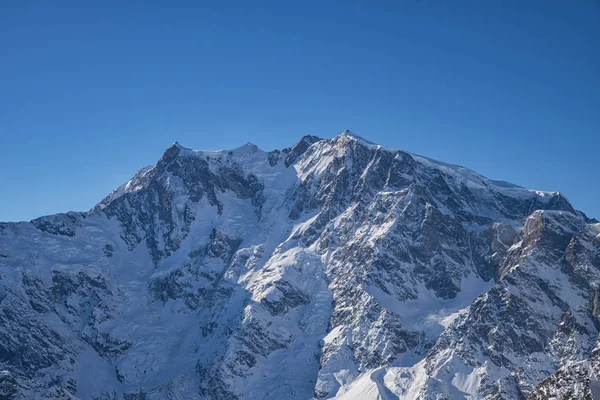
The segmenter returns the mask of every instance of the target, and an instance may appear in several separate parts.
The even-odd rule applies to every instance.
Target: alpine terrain
[[[154,166],[145,168],[87,212],[69,212],[17,223],[0,223],[0,399],[201,399],[205,400],[318,399],[592,399],[600,384],[600,225],[575,209],[561,193],[525,189],[505,182],[491,180],[467,169],[373,144],[348,131],[328,141],[307,135],[290,148],[266,152],[251,144],[227,151],[196,151],[174,143]]]

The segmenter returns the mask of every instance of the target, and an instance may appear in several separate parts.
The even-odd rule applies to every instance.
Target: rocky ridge
[[[154,166],[145,168],[86,213],[57,214],[22,223],[0,223],[0,398],[170,399],[331,399],[493,399],[590,398],[597,385],[600,261],[600,224],[574,209],[561,193],[530,190],[489,179],[467,169],[376,145],[348,131],[328,141],[309,135],[290,148],[265,152],[250,143],[234,150],[197,152],[174,143]]]

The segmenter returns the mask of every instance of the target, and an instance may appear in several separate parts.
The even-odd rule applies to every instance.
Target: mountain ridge
[[[596,371],[600,269],[600,229],[596,221],[575,210],[562,194],[527,189],[486,178],[470,170],[377,145],[347,131],[329,140],[307,135],[290,148],[265,152],[250,143],[232,150],[198,151],[173,143],[153,167],[145,168],[87,212],[52,215],[21,223],[0,223],[0,398],[197,398],[201,399],[336,398],[442,398],[519,399],[550,393],[589,396],[594,383],[582,373],[564,378],[568,365],[591,365],[586,371]],[[567,390],[559,384],[566,379],[574,383]]]
[[[470,169],[457,164],[450,164],[412,153],[406,152],[402,150],[390,147],[378,145],[349,130],[345,130],[339,135],[331,139],[323,139],[315,136],[309,135],[304,136],[293,146],[280,150],[275,150],[268,152],[261,149],[253,143],[249,142],[244,145],[232,149],[216,150],[198,150],[181,145],[178,141],[174,142],[165,152],[161,158],[164,158],[166,153],[172,148],[176,148],[189,155],[195,155],[199,157],[217,157],[224,154],[231,153],[238,153],[246,150],[257,151],[264,153],[273,154],[280,152],[289,152],[302,144],[307,143],[309,146],[319,141],[336,140],[343,140],[346,138],[366,146],[372,147],[393,153],[401,152],[416,158],[420,161],[425,163],[428,162],[441,167],[446,167],[463,174],[467,177],[474,176],[483,181],[490,182],[495,186],[519,189],[523,189],[529,192],[538,192],[546,196],[559,196],[564,197],[563,193],[533,189],[528,189],[506,181],[491,179],[484,176]],[[154,168],[154,166],[147,166],[136,173],[136,176],[144,173],[148,170]],[[133,180],[135,177],[131,180],[122,185],[122,187]],[[306,147],[301,151],[306,151]],[[95,210],[96,205],[91,211]]]

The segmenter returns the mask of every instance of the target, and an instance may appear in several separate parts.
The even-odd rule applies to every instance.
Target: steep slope
[[[562,194],[529,190],[503,182],[490,180],[467,169],[376,145],[347,131],[328,141],[309,135],[290,148],[267,153],[250,144],[229,151],[195,151],[173,144],[155,166],[145,168],[86,213],[57,214],[25,223],[0,223],[0,398],[197,399],[452,398],[510,399],[591,395],[597,370],[598,286],[600,271],[600,225],[574,209]]]

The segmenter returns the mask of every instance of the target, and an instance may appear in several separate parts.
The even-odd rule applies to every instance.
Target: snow
[[[346,137],[358,142],[366,146],[379,148],[380,146],[368,140],[349,130],[344,130],[346,131],[342,132],[341,137]]]
[[[347,130],[340,137],[316,143],[288,169],[282,160],[270,166],[267,153],[250,143],[231,150],[205,151],[188,149],[175,142],[182,163],[188,157],[201,157],[215,174],[224,166],[239,168],[245,176],[253,174],[264,187],[262,209],[259,214],[251,199],[242,199],[229,189],[217,193],[222,213],[205,198],[193,203],[182,179],[166,172],[162,179],[175,215],[189,209],[196,218],[188,229],[177,225],[171,234],[181,239],[175,252],[157,262],[152,259],[145,239],[131,249],[122,237],[123,227],[100,211],[125,194],[142,190],[153,167],[146,167],[106,197],[92,212],[75,217],[73,237],[44,233],[27,223],[11,224],[0,236],[1,285],[26,298],[21,283],[23,271],[37,275],[50,288],[55,275],[109,282],[106,291],[92,290],[106,308],[90,301],[91,293],[75,293],[56,306],[57,313],[46,313],[43,322],[81,347],[72,370],[59,370],[77,381],[78,397],[89,398],[113,387],[119,395],[142,387],[151,389],[148,398],[194,398],[203,381],[196,371],[198,365],[217,365],[227,387],[243,398],[311,398],[316,387],[325,390],[337,399],[416,399],[426,390],[474,399],[483,378],[502,379],[510,373],[490,364],[481,353],[474,354],[479,366],[467,365],[455,348],[443,348],[430,365],[422,348],[410,348],[387,365],[368,369],[357,360],[352,337],[364,333],[374,349],[387,346],[390,338],[379,338],[371,325],[349,318],[331,329],[335,294],[355,288],[343,287],[352,271],[332,267],[340,236],[348,244],[362,244],[376,255],[387,250],[380,244],[388,239],[394,246],[419,247],[417,239],[407,237],[391,240],[403,224],[423,221],[399,218],[410,212],[416,195],[411,188],[379,190],[363,204],[349,201],[323,226],[318,226],[326,216],[323,207],[307,211],[294,220],[289,217],[296,190],[305,185],[309,197],[315,195],[329,176],[356,169],[359,164],[346,155],[352,141],[371,149],[393,152],[396,157],[413,157],[423,173],[435,170],[452,179],[453,190],[463,186],[477,195],[472,214],[500,217],[488,208],[496,194],[548,202],[559,193],[529,190],[504,182],[490,180],[468,169],[374,144]],[[348,309],[351,315],[372,302],[398,317],[406,331],[422,333],[421,343],[434,343],[469,315],[473,301],[489,292],[495,283],[480,279],[471,261],[451,266],[459,271],[460,291],[453,299],[440,299],[419,277],[407,273],[405,287],[395,287],[388,281],[378,286],[368,279],[349,281],[363,292]],[[532,253],[511,268],[543,279],[571,310],[586,310],[588,300],[557,265],[549,265]],[[77,335],[93,329],[131,343],[124,356],[102,357]],[[189,253],[207,247],[213,230],[240,243],[229,260],[207,259],[195,265]],[[576,236],[583,223],[566,211],[542,211],[530,218],[542,216],[561,232]],[[170,278],[187,290],[181,296],[159,300],[150,294],[149,283]],[[527,363],[534,375],[551,363],[550,355],[521,359],[507,355],[513,361]],[[529,304],[534,311],[554,320],[563,314],[545,299]],[[184,294],[196,294],[219,288],[195,310],[186,305]],[[449,207],[431,202],[425,206],[427,213],[438,211],[455,218]],[[479,233],[489,227],[483,223],[461,223],[469,233]],[[333,232],[325,239],[304,240],[311,230]],[[528,287],[507,286],[507,293],[525,297]],[[240,364],[239,356],[248,353],[254,358],[251,367]],[[516,254],[522,250],[524,240],[517,240],[507,251]],[[367,179],[377,161],[371,158],[361,177]],[[588,234],[600,238],[600,224],[590,224]],[[280,303],[282,312],[270,312],[264,303]],[[203,329],[214,322],[216,334],[203,336]],[[158,231],[157,244],[161,249],[169,238]],[[92,316],[108,314],[107,319],[87,325]],[[590,322],[575,314],[576,322],[588,328]],[[103,250],[108,244],[115,250],[109,259]],[[520,228],[524,221],[507,219],[509,224]],[[588,240],[582,246],[591,252],[596,248]],[[374,272],[366,268],[356,275],[363,277]],[[287,293],[296,294],[299,304],[287,304],[293,297]],[[339,261],[344,267],[363,268],[352,263]],[[396,268],[407,267],[407,261],[397,261]],[[345,164],[334,165],[335,160],[345,156]],[[64,214],[47,218],[62,222]],[[234,374],[230,366],[243,369],[241,374]],[[426,368],[435,369],[436,377],[428,375]],[[584,343],[583,337],[574,336],[574,341]],[[248,336],[259,342],[248,345]],[[68,310],[80,310],[80,315],[70,314]],[[412,296],[397,296],[402,290]],[[354,219],[362,214],[364,221]]]
[[[155,167],[153,166],[146,166],[136,173],[134,177],[127,182],[111,192],[107,197],[100,202],[97,206],[100,210],[104,208],[108,204],[127,193],[134,192],[139,190],[144,186],[140,184],[135,185],[134,182],[138,182],[142,178]]]
[[[551,198],[556,196],[560,193],[554,192],[528,189],[503,181],[489,179],[471,170],[461,166],[446,163],[415,154],[405,152],[399,149],[377,145],[346,129],[340,137],[349,139],[360,143],[368,148],[381,150],[394,153],[404,153],[409,154],[416,161],[426,167],[437,169],[448,175],[453,176],[459,184],[463,183],[470,188],[484,191],[488,191],[493,188],[493,191],[503,194],[510,197],[521,198],[528,198],[537,197],[542,201],[546,201]]]
[[[401,301],[385,293],[380,289],[370,286],[365,287],[366,291],[381,303],[385,308],[398,314],[405,325],[423,331],[431,340],[435,339],[459,316],[464,313],[469,305],[479,296],[487,292],[491,287],[493,283],[484,281],[472,273],[461,281],[461,291],[454,299],[442,299],[438,297],[430,290],[419,284],[416,300]],[[414,363],[413,355],[407,355],[407,362],[410,364]]]

